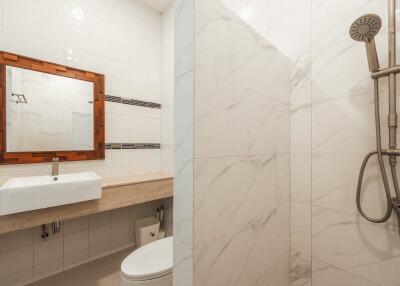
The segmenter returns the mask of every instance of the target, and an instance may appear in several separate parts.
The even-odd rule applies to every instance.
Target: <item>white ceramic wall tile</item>
[[[0,277],[0,284],[3,285],[15,286],[20,285],[24,285],[28,284],[33,281],[33,267],[17,272],[16,272],[6,276]]]
[[[161,171],[173,174],[173,111],[174,89],[174,47],[175,13],[175,6],[174,4],[163,13],[162,24],[163,31],[162,44],[162,91],[161,102],[163,107],[161,110],[161,142],[163,147],[161,150]]]
[[[46,240],[41,242],[35,243],[34,248],[35,255],[34,258],[34,264],[37,265],[52,261],[63,256],[63,240],[62,236],[58,236],[57,238],[51,239]]]
[[[88,247],[89,233],[87,228],[86,230],[80,231],[69,235],[65,235],[64,240],[64,269],[67,269],[76,266],[85,262],[89,260],[88,253]]]
[[[130,210],[129,207],[127,207],[123,208],[117,209],[110,211],[110,219],[111,223],[118,221],[123,220],[129,219]]]
[[[32,268],[33,270],[33,253],[34,255],[33,245],[30,245],[23,247],[5,252],[0,254],[0,277],[5,277],[16,274],[20,272],[25,271]]]
[[[88,70],[105,74],[106,94],[117,95],[125,97],[159,102],[163,101],[162,82],[162,48],[163,28],[162,15],[148,8],[138,1],[122,0],[109,2],[105,1],[68,0],[54,1],[43,1],[33,4],[18,0],[16,1],[6,0],[1,2],[0,11],[1,18],[0,33],[0,44],[3,50]],[[159,144],[161,130],[161,111],[106,102],[106,142],[145,142],[149,139]],[[101,175],[116,176],[143,173],[149,170],[160,171],[159,163],[148,165],[144,161],[140,169],[135,165],[130,165],[115,163],[119,158],[126,157],[116,155],[114,166],[110,166],[108,158],[91,169]],[[51,168],[48,164],[43,164],[40,170],[31,165],[26,167],[2,166],[0,170],[2,183],[9,176],[47,174]],[[149,124],[144,123],[141,131],[131,128],[132,116],[142,117],[144,121],[150,118],[158,119],[158,125],[154,120]],[[79,163],[71,171],[77,172],[89,169]],[[106,158],[112,153],[119,153],[119,150],[106,151]],[[167,125],[163,124],[162,128],[169,130],[172,122]],[[115,121],[112,115],[124,115],[130,117],[117,117]],[[21,16],[25,21],[19,21]]]
[[[96,228],[94,227],[102,226],[108,224],[109,224],[110,218],[110,212],[106,211],[107,212],[102,212],[97,214],[91,215],[89,217],[89,229]]]
[[[80,231],[89,229],[88,228],[88,217],[86,216],[82,216],[84,217],[79,217],[79,218],[67,220],[63,222],[63,227],[65,235],[73,234]]]
[[[134,236],[134,223],[136,219],[151,216],[155,216],[157,208],[164,206],[165,214],[165,229],[168,236],[173,234],[172,226],[173,204],[172,199],[166,199],[120,209],[110,212],[104,212],[68,221],[62,223],[62,228],[59,234],[51,234],[46,241],[41,238],[42,227],[38,227],[0,235],[1,248],[0,255],[0,285],[16,286],[39,280],[57,273],[112,253],[135,245]]]
[[[0,236],[0,253],[26,246],[33,244],[34,231],[31,227],[30,229],[28,229],[2,234]]]

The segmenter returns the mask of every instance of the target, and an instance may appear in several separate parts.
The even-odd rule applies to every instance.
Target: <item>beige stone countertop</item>
[[[103,178],[102,193],[102,198],[97,200],[93,200],[47,208],[0,216],[0,234],[50,223],[56,221],[61,221],[111,210],[143,203],[173,197],[173,179],[171,175],[163,173],[149,173],[136,176],[127,176]]]

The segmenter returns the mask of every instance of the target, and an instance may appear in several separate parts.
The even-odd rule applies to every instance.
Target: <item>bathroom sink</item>
[[[0,215],[4,215],[45,208],[74,203],[96,199],[100,199],[102,190],[101,185],[103,179],[93,172],[80,172],[82,173],[64,174],[56,176],[45,175],[41,176],[19,177],[9,179],[0,189]]]

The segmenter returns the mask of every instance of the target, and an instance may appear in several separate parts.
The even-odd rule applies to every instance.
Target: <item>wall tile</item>
[[[110,218],[110,212],[106,211],[107,212],[102,212],[97,214],[91,215],[89,217],[89,229],[109,224]]]
[[[125,220],[129,218],[129,216],[130,212],[129,207],[124,207],[126,208],[121,208],[110,211],[110,219],[111,223],[116,222],[121,220]]]
[[[107,225],[105,225],[89,229],[89,247],[95,245],[104,243],[110,240],[110,227],[107,223]]]
[[[70,235],[66,235],[64,238],[64,269],[72,267],[85,262],[88,260],[88,230],[81,231]]]
[[[57,2],[44,0],[36,5],[7,0],[1,5],[2,24],[0,42],[4,50],[83,69],[91,70],[105,74],[105,88],[107,94],[124,96],[134,98],[161,102],[162,64],[162,15],[155,12],[141,3],[133,1],[121,1],[114,3],[97,2],[81,0],[62,0]],[[112,120],[109,113],[118,114],[127,114],[146,117],[147,108],[121,107],[108,107],[113,103],[107,103],[106,136],[110,141],[122,142],[154,140],[156,144],[160,142],[161,125],[154,123],[148,125],[151,130],[143,123],[143,133],[133,131],[130,125],[131,120]],[[95,168],[88,168],[104,176],[117,176],[135,174],[160,170],[160,164],[152,164],[142,163],[143,168],[138,168],[124,161],[119,163],[118,160],[127,156],[116,156],[114,166],[110,167],[108,160],[103,161]],[[9,176],[49,174],[50,164],[41,164],[47,168],[39,170],[31,166],[24,168],[9,166],[1,167],[2,182]],[[87,167],[78,163],[73,172],[88,171]],[[160,114],[149,116],[155,118],[160,122]],[[24,17],[24,21],[17,21],[20,17]],[[110,157],[109,151],[105,156]],[[116,154],[120,151],[111,151]],[[169,126],[164,126],[169,130]]]
[[[27,246],[1,253],[0,256],[0,277],[6,276],[33,268],[33,245]]]
[[[129,238],[130,228],[129,223],[129,219],[124,219],[122,220],[116,221],[111,223],[110,226],[110,239],[113,240],[119,238],[123,236],[128,236]]]
[[[96,259],[98,258],[106,255],[109,254],[110,250],[110,242],[108,241],[106,242],[93,245],[89,245],[89,258],[92,259]]]
[[[20,271],[16,272],[6,276],[0,277],[0,285],[6,285],[11,286],[24,285],[29,283],[33,281],[33,267]]]
[[[65,234],[66,235],[67,235],[82,231],[83,230],[87,230],[88,228],[88,218],[87,216],[83,216],[75,219],[67,220],[63,222],[63,227]]]
[[[35,266],[41,264],[51,261],[55,260],[63,256],[63,237],[61,236],[56,237],[58,238],[51,239],[37,243],[34,246],[34,262]]]
[[[62,271],[63,269],[63,257],[59,257],[59,258],[39,264],[34,266],[34,278],[35,280],[39,280],[57,273]]]
[[[1,234],[0,237],[0,253],[26,246],[33,244],[33,229],[29,228],[31,229],[27,229],[9,233]]]

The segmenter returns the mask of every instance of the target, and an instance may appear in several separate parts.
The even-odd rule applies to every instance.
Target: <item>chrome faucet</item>
[[[60,158],[56,157],[52,159],[52,176],[54,177],[59,175],[59,159]]]

